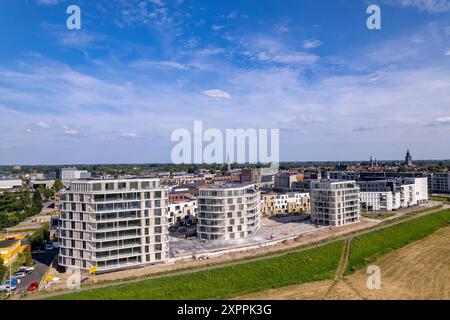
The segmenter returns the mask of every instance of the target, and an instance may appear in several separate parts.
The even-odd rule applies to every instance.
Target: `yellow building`
[[[264,194],[260,197],[262,198],[261,205],[261,211],[264,216],[270,216],[280,214],[294,214],[305,213],[310,211],[310,198],[309,193],[286,193],[284,194],[273,193],[269,194]]]
[[[0,238],[0,257],[3,261],[3,265],[7,266],[16,259],[18,254],[24,251],[27,246],[21,244],[22,240],[25,236],[21,234]]]

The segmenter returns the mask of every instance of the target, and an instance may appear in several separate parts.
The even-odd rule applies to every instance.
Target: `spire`
[[[405,158],[405,164],[408,166],[412,166],[413,164],[412,157],[409,149],[407,149],[407,152]]]

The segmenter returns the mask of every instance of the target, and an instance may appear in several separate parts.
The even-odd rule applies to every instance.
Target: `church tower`
[[[408,148],[405,158],[405,165],[410,166],[414,165],[413,164],[412,157],[410,152]]]

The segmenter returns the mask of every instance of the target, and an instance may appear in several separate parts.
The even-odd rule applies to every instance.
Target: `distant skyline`
[[[245,1],[133,0],[68,1],[64,0],[17,0],[0,2],[0,165],[28,164],[169,163],[171,150],[175,143],[170,141],[171,131],[180,128],[193,129],[193,122],[201,119],[206,127],[219,129],[280,128],[280,161],[364,161],[372,156],[378,159],[402,159],[409,148],[414,159],[450,159],[450,0],[381,0],[372,2],[382,8],[382,30],[367,30],[366,25],[368,1],[362,0]],[[69,31],[66,27],[66,8],[73,3],[81,7],[82,29]]]

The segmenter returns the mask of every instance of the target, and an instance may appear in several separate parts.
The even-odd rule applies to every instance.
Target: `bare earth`
[[[341,278],[337,280],[329,280],[269,290],[237,298],[239,299],[296,300],[323,299],[343,300],[348,299],[379,299],[383,300],[398,299],[404,300],[411,299],[427,300],[431,299],[450,300],[450,227],[440,229],[425,239],[413,243],[379,258],[374,264],[381,268],[381,290],[369,290],[366,285],[368,277],[365,269],[360,270],[348,277]]]

